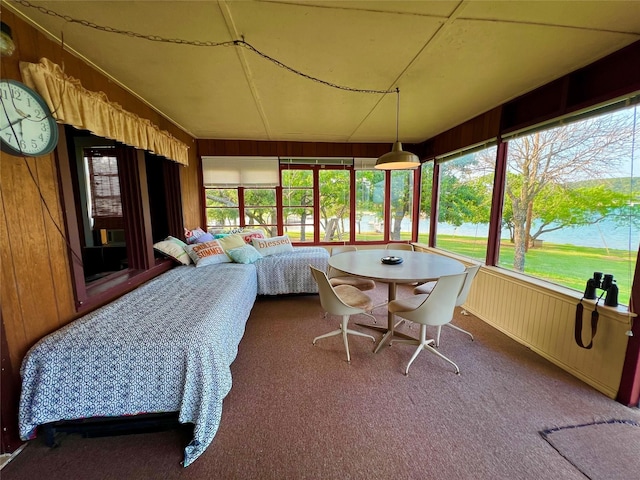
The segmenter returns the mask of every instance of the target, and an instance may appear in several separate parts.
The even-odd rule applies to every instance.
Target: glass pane
[[[423,163],[421,167],[420,208],[420,214],[418,234],[418,242],[428,244],[429,237],[430,221],[432,198],[433,172],[433,161]]]
[[[639,136],[638,123],[639,110],[636,106],[586,119],[512,140],[508,145],[507,177],[503,213],[503,226],[499,265],[581,291],[585,290],[586,282],[597,272],[613,275],[618,291],[619,304],[628,304],[640,237],[639,219],[640,189],[635,177],[640,168],[640,147],[634,144]],[[606,298],[610,289],[597,289],[597,295]]]
[[[391,172],[391,217],[390,240],[395,241],[411,241],[412,237],[412,217],[414,170],[396,170]]]
[[[249,206],[276,206],[276,194],[275,189],[270,189],[244,189],[244,204],[246,209]]]
[[[236,188],[231,189],[205,189],[206,201],[206,207],[221,207],[238,206],[238,192]]]
[[[470,153],[440,165],[440,180],[439,213],[436,240],[437,247],[483,262],[486,258],[488,234],[497,148],[493,146],[476,152]]]
[[[319,171],[320,210],[320,240],[326,242],[338,241],[341,242],[348,241],[350,229],[349,227],[350,217],[349,213],[350,205],[350,170],[337,170],[325,169]]]
[[[311,189],[288,188],[288,189],[283,188],[283,206],[288,207],[298,207],[313,206],[313,190]]]
[[[277,217],[276,208],[272,207],[257,208],[245,207],[245,224],[248,226],[256,225],[263,226],[268,226],[275,225]]]
[[[235,227],[239,226],[239,208],[207,208],[206,212],[207,216],[207,227],[212,228],[210,227],[220,228]]]
[[[284,224],[284,232],[290,237],[292,241],[299,242],[314,242],[313,213],[313,209],[295,208],[284,208],[283,214],[285,219]]]
[[[287,188],[292,187],[304,187],[313,188],[313,175],[312,170],[308,169],[283,169],[281,173],[282,173],[282,186]]]
[[[357,170],[356,175],[356,241],[383,241],[384,227],[385,172],[378,170]]]

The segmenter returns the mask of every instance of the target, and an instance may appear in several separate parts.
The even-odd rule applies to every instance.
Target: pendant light
[[[377,159],[375,167],[376,169],[389,170],[410,169],[414,169],[420,166],[419,158],[414,154],[410,152],[402,150],[402,145],[399,141],[398,127],[399,123],[399,93],[400,95],[399,88],[396,88],[397,98],[396,125],[396,140],[392,147],[392,151],[383,155]]]

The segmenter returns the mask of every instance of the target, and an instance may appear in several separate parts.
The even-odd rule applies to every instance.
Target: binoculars
[[[601,272],[594,272],[593,277],[588,280],[586,286],[584,294],[584,299],[596,299],[597,295],[596,290],[600,289],[606,292],[604,305],[614,307],[618,306],[618,288],[612,274],[604,274]]]

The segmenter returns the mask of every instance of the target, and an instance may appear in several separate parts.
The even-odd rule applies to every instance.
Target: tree
[[[575,186],[575,182],[588,179],[601,178],[608,172],[615,172],[630,150],[631,126],[627,115],[609,114],[538,132],[510,141],[508,147],[509,158],[505,196],[504,221],[512,233],[514,248],[514,270],[524,271],[526,251],[531,240],[550,230],[598,222],[614,213],[623,206],[621,196],[601,185],[596,187]]]

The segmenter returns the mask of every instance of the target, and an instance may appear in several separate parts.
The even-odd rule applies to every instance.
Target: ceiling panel
[[[304,76],[357,89],[391,90],[400,87],[400,141],[420,142],[640,39],[640,2],[595,1],[287,1],[222,0],[218,1],[35,1],[31,4],[93,24],[93,28],[63,19],[13,1],[2,0],[2,7],[16,12],[54,38],[64,37],[65,45],[197,138],[359,142],[392,142],[396,134],[396,95],[353,92],[337,89]],[[242,39],[263,53],[298,71],[298,75],[241,46],[193,46],[175,42],[222,42]],[[159,36],[168,41],[157,41],[104,31],[103,27],[133,32],[138,36]]]

